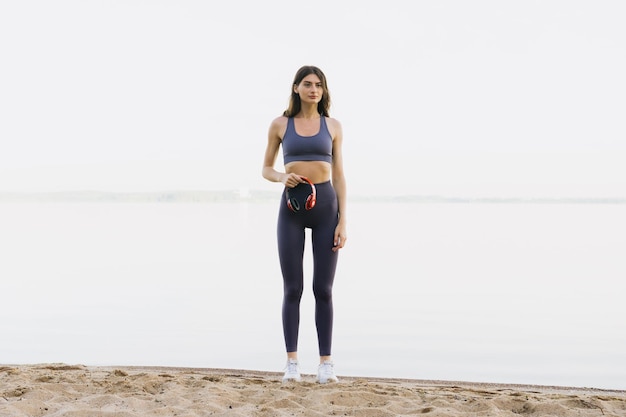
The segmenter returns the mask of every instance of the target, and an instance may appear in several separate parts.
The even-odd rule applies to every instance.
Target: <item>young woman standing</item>
[[[332,290],[339,249],[344,247],[346,240],[346,183],[344,175],[342,148],[342,129],[339,121],[329,117],[330,96],[325,75],[316,66],[304,66],[297,71],[292,85],[289,106],[281,116],[273,120],[270,126],[262,173],[263,177],[272,182],[280,182],[285,186],[278,215],[277,234],[279,257],[284,284],[284,294],[282,310],[283,329],[287,355],[287,366],[283,381],[300,380],[297,350],[301,298],[303,291],[303,258],[305,242],[305,228],[310,228],[313,254],[313,290],[315,298],[315,314],[320,362],[316,380],[321,383],[337,382],[331,355],[333,315]],[[277,171],[274,166],[281,145],[283,150],[284,172]]]

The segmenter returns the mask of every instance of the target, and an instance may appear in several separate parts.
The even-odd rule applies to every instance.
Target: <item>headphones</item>
[[[306,197],[305,208],[307,210],[311,210],[315,206],[316,202],[316,190],[315,186],[309,179],[305,177],[300,178],[310,185],[312,192]],[[290,196],[290,188],[286,188],[286,197],[287,205],[290,210],[294,212],[300,211],[300,204],[296,198]]]

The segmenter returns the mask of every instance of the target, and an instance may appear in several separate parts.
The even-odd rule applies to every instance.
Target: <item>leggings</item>
[[[305,228],[311,228],[313,259],[313,289],[315,300],[315,316],[320,356],[331,356],[333,316],[332,289],[338,256],[338,252],[333,252],[334,234],[338,221],[338,205],[335,191],[330,181],[316,184],[317,204],[310,210],[305,210],[302,203],[299,212],[292,212],[287,206],[284,192],[283,194],[278,216],[277,235],[279,258],[284,284],[284,295],[282,309],[283,330],[287,352],[297,352],[300,315],[300,302],[303,292],[303,259],[305,243]]]

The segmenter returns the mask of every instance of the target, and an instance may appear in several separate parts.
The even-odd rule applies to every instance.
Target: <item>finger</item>
[[[338,237],[335,241],[332,250],[335,252],[344,247],[345,241],[345,239],[343,239],[340,237]]]

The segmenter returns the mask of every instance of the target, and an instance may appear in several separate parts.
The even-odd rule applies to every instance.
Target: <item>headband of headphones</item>
[[[307,196],[305,204],[305,210],[311,210],[315,206],[316,202],[316,190],[315,186],[309,179],[305,177],[301,177],[301,179],[308,183],[311,188],[311,193]],[[300,209],[300,205],[298,201],[295,197],[290,197],[290,190],[288,187],[286,190],[286,199],[288,208],[294,212],[298,212]]]

